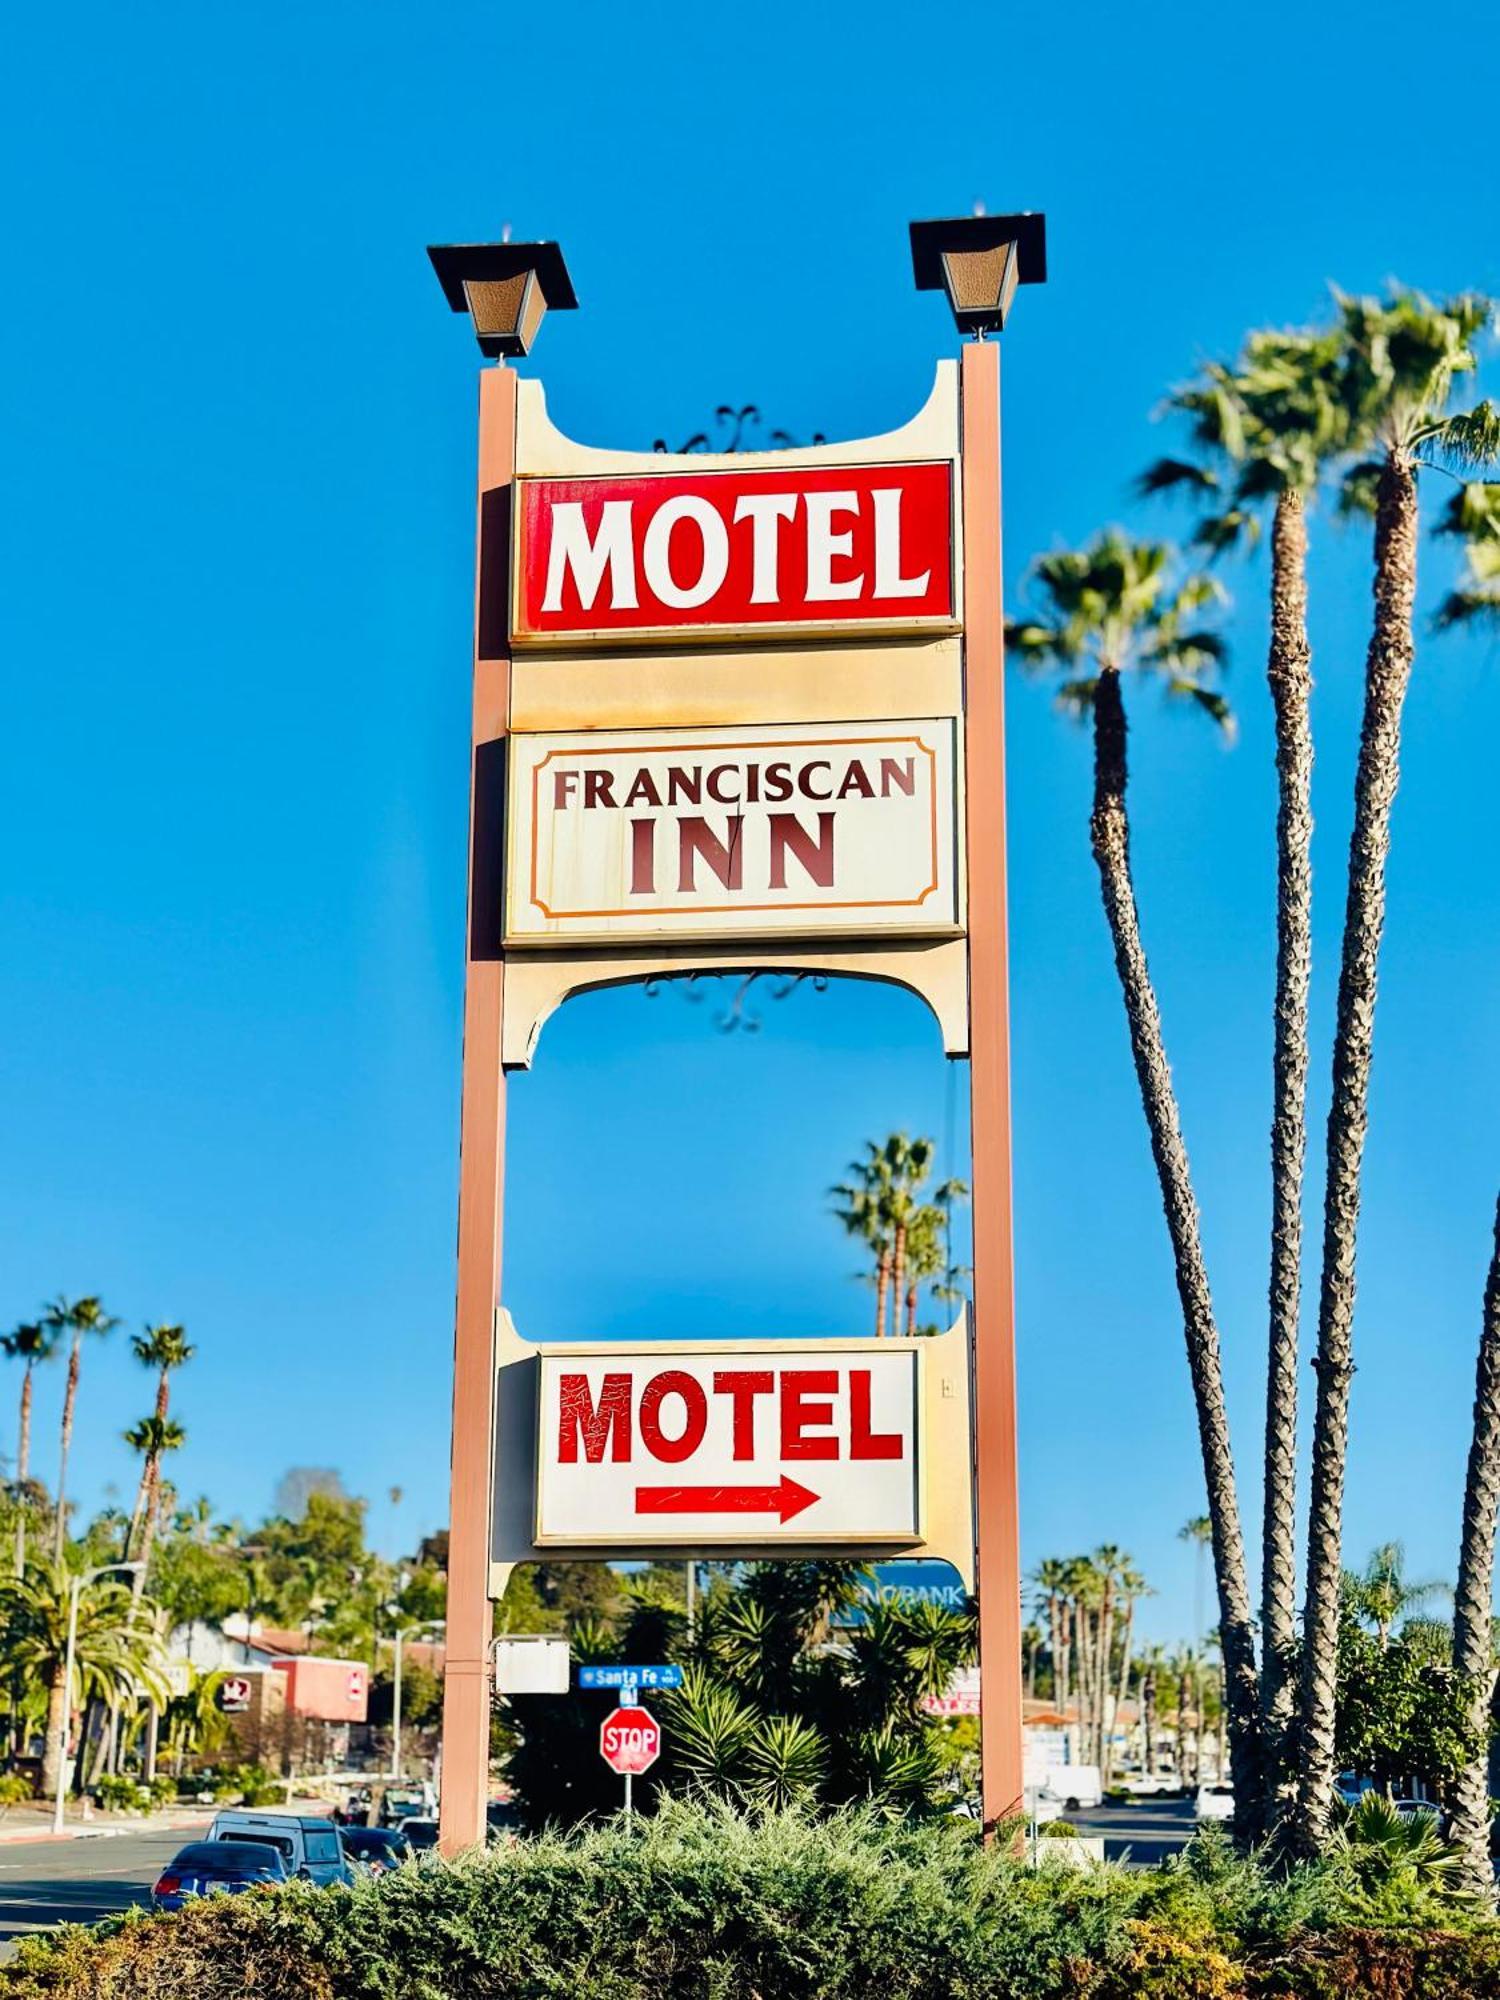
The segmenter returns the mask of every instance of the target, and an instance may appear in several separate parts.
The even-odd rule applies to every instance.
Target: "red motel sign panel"
[[[506,940],[517,945],[664,936],[956,934],[959,928],[955,725],[949,717],[914,722],[515,735],[512,739]]]
[[[890,633],[955,628],[952,466],[934,463],[628,474],[583,478],[522,478],[518,483],[512,636],[517,643],[610,643],[723,634],[774,635],[777,631]]]
[[[661,1753],[661,1729],[655,1718],[642,1707],[621,1707],[614,1709],[601,1726],[600,1747],[602,1758],[619,1775],[639,1776],[648,1770]]]
[[[541,1356],[537,1544],[728,1542],[810,1544],[909,1542],[919,1537],[919,1356],[909,1347],[803,1350],[746,1345],[727,1354],[722,1343],[712,1352],[546,1354]]]

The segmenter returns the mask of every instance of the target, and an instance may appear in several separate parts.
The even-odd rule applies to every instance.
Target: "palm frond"
[[[1500,461],[1500,405],[1486,399],[1467,412],[1448,417],[1435,427],[1421,445],[1421,456],[1435,462],[1468,470],[1484,469]]]
[[[1186,487],[1199,492],[1218,492],[1221,483],[1218,476],[1211,467],[1172,457],[1163,457],[1153,463],[1134,481],[1134,489],[1140,497],[1147,498]]]
[[[1077,721],[1086,720],[1092,713],[1099,685],[1099,676],[1091,676],[1072,680],[1059,687],[1056,698],[1059,708]]]
[[[1165,693],[1171,700],[1185,700],[1195,704],[1220,728],[1227,740],[1233,740],[1237,733],[1237,724],[1228,700],[1220,693],[1185,675],[1168,680]]]
[[[1380,461],[1364,460],[1350,467],[1340,481],[1336,506],[1338,514],[1343,518],[1373,517],[1376,511],[1378,488],[1382,467]]]

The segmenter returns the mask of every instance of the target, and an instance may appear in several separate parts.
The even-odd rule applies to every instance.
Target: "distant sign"
[[[921,721],[512,735],[505,931],[514,945],[670,937],[830,935],[953,935],[960,924],[956,862],[956,746],[952,719]]]
[[[698,640],[711,635],[825,632],[836,635],[954,628],[952,464],[909,463],[656,472],[580,478],[522,478],[518,483],[513,638],[517,644],[600,642],[623,645],[654,637]]]
[[[975,1666],[956,1670],[942,1694],[924,1696],[922,1703],[923,1710],[934,1717],[978,1716],[980,1712],[980,1669]]]
[[[711,1352],[546,1353],[541,1357],[537,1544],[802,1543],[897,1543],[919,1539],[918,1357],[914,1346],[860,1342],[805,1349],[735,1345],[732,1357],[721,1346]]]
[[[875,1603],[887,1603],[905,1609],[923,1605],[961,1615],[967,1607],[968,1593],[962,1578],[949,1562],[905,1560],[874,1564],[872,1580],[861,1581],[858,1601],[839,1615],[835,1622],[845,1627],[864,1624],[868,1606]]]
[[[246,1712],[250,1705],[253,1685],[248,1677],[240,1676],[227,1676],[220,1682],[217,1692],[217,1704],[222,1713],[229,1714]]]
[[[650,1665],[587,1665],[579,1667],[578,1680],[581,1689],[617,1689],[632,1687],[647,1690],[666,1690],[681,1687],[683,1680],[683,1668],[674,1664]]]
[[[540,1636],[512,1636],[496,1640],[493,1647],[495,1690],[501,1694],[565,1694],[569,1692],[571,1668],[570,1645],[566,1637]]]
[[[602,1758],[614,1772],[626,1776],[638,1776],[650,1768],[660,1755],[661,1733],[659,1723],[641,1707],[616,1707],[601,1726],[600,1745]]]

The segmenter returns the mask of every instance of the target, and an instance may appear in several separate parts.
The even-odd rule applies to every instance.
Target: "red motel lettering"
[[[777,1455],[784,1461],[888,1460],[902,1458],[905,1444],[900,1434],[872,1428],[870,1367],[850,1367],[784,1368],[775,1381],[771,1370],[715,1370],[710,1391],[686,1370],[667,1368],[644,1379],[634,1412],[631,1404],[640,1378],[626,1371],[605,1371],[595,1399],[587,1373],[563,1371],[559,1379],[557,1454],[559,1464],[641,1463],[646,1457],[671,1465],[689,1461],[704,1441],[710,1418],[710,1396],[723,1399],[731,1419],[733,1461],[750,1462],[769,1442],[761,1426],[776,1423]]]
[[[645,474],[584,479],[520,480],[515,638],[564,638],[568,635],[835,624],[898,628],[951,622],[953,614],[951,467],[939,462],[751,471]]]

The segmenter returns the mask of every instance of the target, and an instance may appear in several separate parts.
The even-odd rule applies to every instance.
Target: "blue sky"
[[[405,1541],[444,1517],[455,1204],[475,350],[441,303],[422,246],[512,229],[562,239],[585,310],[549,321],[536,354],[555,418],[578,438],[632,446],[688,436],[731,399],[796,433],[869,434],[910,414],[954,340],[940,303],[910,290],[906,220],[987,204],[1048,210],[1053,274],[1004,336],[1008,591],[1034,552],[1118,518],[1164,530],[1127,499],[1163,388],[1254,325],[1321,311],[1327,282],[1500,288],[1485,121],[1414,109],[1391,75],[1410,22],[1389,0],[1232,12],[1000,6],[946,17],[881,3],[860,10],[338,5],[31,9],[12,23],[0,101],[8,307],[0,322],[3,733],[0,737],[0,1319],[20,1319],[50,1292],[96,1290],[128,1320],[182,1319],[200,1351],[180,1386],[183,1488],[252,1515],[290,1462],[336,1464],[357,1491],[406,1490],[399,1521],[377,1503],[376,1539]],[[756,1333],[852,1329],[867,1309],[822,1192],[864,1136],[906,1124],[961,1152],[963,1094],[915,1000],[859,988],[765,1004],[759,1034],[726,1036],[676,994],[593,996],[563,1011],[513,1092],[507,1297],[524,1331]],[[1088,749],[1039,688],[1012,682],[1010,744],[1025,1560],[1112,1540],[1131,1549],[1160,1593],[1146,1621],[1163,1638],[1191,1624],[1192,1564],[1174,1534],[1202,1497],[1170,1266],[1087,846]],[[1500,698],[1493,647],[1422,640],[1396,826],[1361,1264],[1349,1548],[1403,1535],[1416,1571],[1452,1573],[1482,1276],[1500,1164],[1492,750]],[[1274,821],[1260,564],[1233,576],[1237,749],[1139,703],[1134,741],[1138,884],[1206,1220],[1248,1521],[1255,1519],[1264,1314]],[[1318,520],[1313,574],[1318,743],[1316,1113],[1321,1124],[1368,585],[1366,536]],[[149,1394],[119,1343],[89,1358],[79,1418],[79,1491],[92,1503],[131,1477],[119,1432]],[[1500,22],[1478,14],[1443,57],[1484,75],[1500,53]],[[42,1389],[44,1471],[60,1384]],[[1449,558],[1424,548],[1426,602]]]

